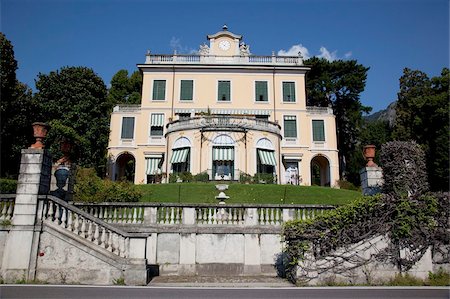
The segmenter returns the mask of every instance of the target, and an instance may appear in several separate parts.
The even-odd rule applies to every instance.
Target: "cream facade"
[[[147,52],[145,64],[137,64],[143,76],[142,104],[134,106],[116,106],[111,117],[111,131],[108,150],[110,162],[109,175],[113,180],[126,176],[137,184],[156,182],[170,174],[189,172],[193,174],[207,173],[209,180],[238,180],[243,173],[253,175],[257,173],[272,174],[277,183],[288,184],[335,186],[338,179],[338,157],[335,118],[331,108],[313,107],[306,106],[305,76],[310,68],[304,65],[301,55],[293,57],[281,56],[257,56],[250,53],[249,46],[242,42],[242,36],[231,33],[225,26],[222,31],[206,37],[209,43],[201,45],[198,55],[155,55]]]

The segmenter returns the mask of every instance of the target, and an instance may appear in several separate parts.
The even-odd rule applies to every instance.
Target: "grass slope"
[[[230,184],[229,189],[225,192],[230,198],[226,203],[246,203],[269,204],[324,204],[339,205],[347,203],[361,197],[361,193],[356,191],[344,190],[323,187],[311,186],[273,185],[251,184]],[[137,187],[143,194],[141,201],[146,202],[199,203],[218,203],[215,198],[218,194],[214,183],[180,183],[176,184],[158,184],[138,185]]]

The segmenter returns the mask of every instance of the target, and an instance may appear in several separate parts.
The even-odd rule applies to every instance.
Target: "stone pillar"
[[[51,157],[47,151],[43,149],[30,148],[22,150],[21,162],[13,217],[12,222],[12,228],[6,241],[3,258],[2,267],[2,276],[6,282],[12,282],[23,279],[30,280],[34,279],[34,274],[39,236],[39,230],[34,228],[40,215],[37,215],[38,209],[38,195],[44,195],[48,193],[50,186],[51,170],[52,164]]]
[[[382,172],[382,168],[377,166],[375,167],[365,167],[360,170],[360,176],[362,191],[363,195],[373,195],[381,192],[381,188],[383,184]]]

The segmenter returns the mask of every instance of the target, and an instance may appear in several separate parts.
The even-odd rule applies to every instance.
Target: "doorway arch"
[[[117,181],[124,180],[131,182],[134,182],[135,172],[135,166],[136,162],[135,158],[132,154],[128,152],[124,152],[119,155],[116,160],[116,167],[115,178],[113,178]]]
[[[324,156],[319,154],[319,155],[314,156],[310,163],[311,181],[311,185],[326,186],[330,187],[330,164],[328,159]]]

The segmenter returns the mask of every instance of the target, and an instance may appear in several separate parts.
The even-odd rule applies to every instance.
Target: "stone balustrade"
[[[192,55],[176,54],[172,55],[162,54],[147,54],[146,57],[145,64],[237,64],[260,65],[272,65],[295,66],[303,66],[303,61],[302,57],[296,56],[256,56],[258,55],[242,56],[239,55],[235,56],[205,55]]]
[[[129,225],[136,224],[169,226],[174,225],[215,226],[219,225],[224,226],[279,226],[289,220],[304,219],[311,219],[327,211],[335,208],[334,206],[324,205],[265,205],[235,204],[217,205],[219,204],[185,204],[151,203],[75,203],[76,206],[87,213],[104,221],[113,224]]]
[[[14,212],[15,196],[14,194],[12,195],[1,195],[0,198],[0,224],[5,223],[12,220],[13,214]]]

